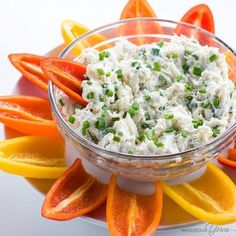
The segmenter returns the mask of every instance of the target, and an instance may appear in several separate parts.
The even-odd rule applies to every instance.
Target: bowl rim
[[[60,123],[73,138],[75,140],[90,150],[96,152],[100,152],[106,155],[113,156],[117,156],[124,159],[129,160],[145,160],[156,161],[165,160],[177,158],[180,156],[191,155],[189,154],[195,153],[210,147],[213,145],[214,147],[219,144],[222,140],[232,134],[233,131],[236,130],[236,121],[219,136],[211,141],[203,145],[198,146],[187,150],[175,153],[158,155],[146,155],[128,154],[120,152],[110,151],[96,144],[91,141],[86,139],[79,134],[75,132],[73,128],[67,123],[61,114],[58,108],[57,103],[54,96],[54,89],[58,89],[50,80],[48,83],[49,88],[48,93],[49,98],[53,112]],[[233,49],[229,46],[222,40],[215,35],[197,26],[188,23],[162,19],[156,18],[148,18],[142,17],[140,18],[132,18],[118,21],[103,25],[87,32],[83,34],[70,43],[58,56],[60,58],[64,58],[69,51],[80,41],[93,34],[103,30],[107,28],[127,23],[127,22],[146,21],[150,21],[163,22],[167,23],[180,25],[197,30],[214,39],[221,44],[226,48],[236,57],[236,54]]]

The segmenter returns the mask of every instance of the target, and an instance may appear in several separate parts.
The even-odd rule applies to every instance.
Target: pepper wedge
[[[79,158],[73,164],[54,184],[47,194],[43,204],[41,213],[44,217],[55,220],[60,220],[62,221],[67,220],[86,214],[90,212],[102,204],[106,200],[107,194],[107,185],[98,182],[95,178],[91,176],[85,171]]]
[[[0,122],[11,128],[23,133],[31,135],[50,136],[57,137],[57,138],[61,137],[60,133],[59,133],[55,122],[52,118],[50,104],[48,100],[41,98],[29,96],[18,95],[16,96],[4,96],[0,97]]]
[[[111,235],[122,236],[131,235],[133,236],[138,235],[136,236],[152,235],[158,226],[160,221],[162,209],[162,188],[160,183],[156,183],[156,191],[151,195],[147,195],[147,196],[131,193],[121,189],[117,184],[117,180],[115,176],[112,176],[110,180],[108,193],[108,197],[106,209],[108,226]]]

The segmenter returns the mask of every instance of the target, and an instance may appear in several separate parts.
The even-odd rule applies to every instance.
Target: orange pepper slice
[[[30,54],[18,53],[20,54],[11,54],[8,56],[10,61],[16,69],[20,71],[25,77],[26,78],[39,87],[43,90],[46,91],[48,90],[48,81],[45,77],[41,69],[40,64],[46,57]]]
[[[236,56],[231,52],[229,51],[225,53],[227,64],[228,62],[228,66],[229,70],[228,73],[229,79],[233,81],[234,82],[236,82]]]
[[[87,103],[87,102],[82,99],[81,94],[81,83],[84,78],[84,76],[86,73],[86,67],[83,65],[73,61],[65,59],[54,58],[50,58],[50,59],[45,60],[41,63],[41,67],[46,78],[51,81],[60,89],[64,92],[72,99],[78,103],[86,107]]]
[[[157,18],[156,14],[152,8],[146,0],[129,0],[122,12],[120,18],[121,20],[131,18],[145,17],[150,18]],[[144,22],[135,22],[131,23],[131,21],[128,25],[124,26],[120,26],[118,29],[118,35],[122,36],[123,35],[155,34],[159,34],[163,33],[163,29],[160,25],[159,23],[149,22],[142,21]],[[129,40],[139,45],[146,43],[150,43],[154,41],[156,41],[156,39],[149,38],[138,38],[134,39]]]
[[[99,182],[85,171],[79,158],[74,163],[54,184],[47,194],[43,204],[41,214],[45,217],[50,219],[59,220],[67,220],[86,214],[90,212],[102,204],[106,200],[107,194],[107,185],[103,184]]]
[[[222,165],[232,168],[236,169],[236,149],[229,149],[228,154],[228,158],[221,156],[220,155],[217,159]]]
[[[42,98],[27,96],[2,96],[0,99],[0,122],[11,128],[23,133],[31,135],[49,136],[58,137],[56,138],[62,137],[58,131],[55,123],[52,118],[50,104],[48,100]]]
[[[170,186],[163,182],[163,188],[165,193],[182,208],[195,217],[203,221],[213,224],[225,224],[229,223],[236,222],[236,186],[228,176],[221,170],[212,164],[209,164],[204,174],[199,178],[195,180],[188,183],[184,183],[176,185]]]
[[[210,8],[205,4],[200,4],[193,7],[188,11],[185,14],[181,19],[180,21],[183,22],[189,23],[202,28],[214,34],[215,33],[214,18]],[[184,35],[190,37],[194,36],[203,45],[210,45],[211,41],[209,37],[197,32],[197,31],[193,29],[194,30],[189,29],[184,26],[178,25],[175,30],[175,33],[179,35],[183,34]]]
[[[156,183],[156,190],[154,194],[145,196],[132,193],[126,191],[121,189],[117,184],[117,180],[115,176],[112,176],[110,180],[108,192],[107,206],[106,208],[108,227],[111,235],[117,235],[122,236],[129,235],[136,236],[152,235],[158,226],[160,221],[162,210],[162,188],[160,183]]]

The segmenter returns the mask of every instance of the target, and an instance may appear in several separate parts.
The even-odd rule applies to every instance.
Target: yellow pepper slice
[[[75,21],[71,20],[64,20],[61,25],[61,30],[64,41],[66,45],[70,44],[72,42],[77,38],[83,34],[89,31],[89,28]],[[78,55],[80,54],[82,49],[90,47],[95,45],[107,39],[102,35],[100,34],[95,34],[91,36],[86,40],[83,40],[83,43],[80,43],[73,49],[76,54]],[[99,49],[104,49],[107,47],[102,47]]]
[[[188,183],[184,183],[177,185],[170,186],[163,182],[163,189],[166,194],[181,207],[189,213],[199,219],[206,222],[214,224],[225,224],[229,223],[236,222],[236,186],[228,176],[221,170],[212,164],[209,164],[205,173],[198,179]]]
[[[25,136],[23,137],[19,137],[6,140],[0,142],[0,170],[13,174],[31,178],[48,179],[54,179],[59,177],[66,169],[65,165],[64,150],[64,143],[62,140],[54,139],[49,137],[29,136]]]

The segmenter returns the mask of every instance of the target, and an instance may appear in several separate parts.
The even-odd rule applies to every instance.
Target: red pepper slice
[[[217,159],[221,164],[231,168],[235,168],[236,170],[236,149],[229,149],[228,154],[228,158],[221,156],[220,155]]]
[[[193,7],[182,17],[181,22],[189,23],[202,28],[214,34],[215,33],[214,18],[212,13],[209,7],[205,4],[200,4]],[[186,29],[186,27],[180,25],[176,27],[175,32],[176,34],[180,35],[182,34],[189,37],[193,36],[199,40],[202,45],[209,44],[210,44],[209,39],[209,37],[204,35],[203,33],[198,32],[194,29],[192,30]]]
[[[130,0],[126,5],[123,10],[121,14],[120,19],[136,18],[141,17],[153,18],[157,18],[157,17],[154,11],[148,2],[149,1],[143,0]],[[146,22],[144,21],[140,22],[131,22],[125,25],[118,28],[118,35],[122,36],[123,35],[127,35],[148,34],[161,34],[163,33],[163,29],[160,25],[160,24],[156,22],[156,23],[148,21]],[[157,38],[150,38],[144,37],[146,38],[141,38],[129,39],[130,41],[139,45],[142,44],[146,43],[150,43],[157,40],[155,39]]]
[[[73,61],[65,59],[53,58],[52,58],[42,61],[41,66],[42,69],[46,78],[51,81],[60,89],[64,92],[72,99],[78,103],[86,107],[87,103],[81,96],[81,83],[84,78],[84,76],[86,73],[86,66],[83,65]]]
[[[88,174],[84,169],[79,158],[74,163],[54,184],[47,194],[43,204],[41,213],[44,217],[55,220],[67,220],[86,214],[90,212],[106,201],[108,186],[99,182],[93,177]]]
[[[61,137],[57,129],[56,124],[52,118],[50,104],[48,100],[42,98],[27,96],[4,96],[0,98],[0,122],[11,128],[23,133],[31,135],[51,136],[56,137]]]
[[[10,61],[15,67],[18,70],[23,74],[25,78],[26,78],[39,87],[45,91],[47,91],[48,87],[48,81],[45,77],[41,69],[40,65],[41,61],[42,61],[48,57],[46,57],[30,54],[26,54],[20,53],[18,54],[11,54],[8,56]]]

